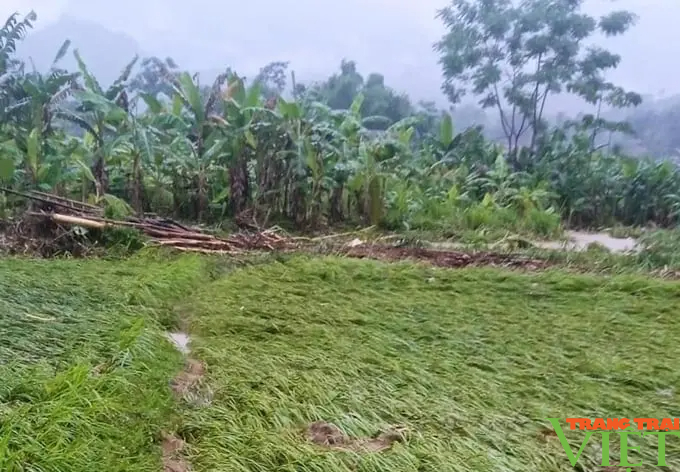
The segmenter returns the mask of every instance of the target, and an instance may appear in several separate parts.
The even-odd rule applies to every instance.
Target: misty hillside
[[[348,58],[357,62],[359,70],[365,77],[374,72],[382,74],[392,89],[407,92],[413,101],[432,100],[439,108],[449,106],[441,91],[441,72],[432,46],[440,31],[425,21],[397,23],[401,33],[397,39],[385,31],[368,31],[363,42],[358,35],[332,37],[328,35],[310,43],[304,35],[304,29],[295,29],[285,22],[277,22],[253,39],[245,32],[235,40],[207,42],[197,51],[188,49],[186,38],[158,26],[155,34],[142,45],[132,35],[109,29],[96,21],[83,19],[81,15],[64,14],[52,22],[31,32],[18,48],[19,57],[32,61],[39,70],[48,70],[59,46],[67,38],[71,40],[73,49],[78,50],[90,69],[104,85],[111,83],[134,56],[147,57],[153,55],[173,58],[180,66],[200,73],[203,82],[208,83],[229,65],[248,77],[254,77],[266,63],[277,60],[289,61],[300,82],[322,81],[339,66],[325,50],[347,52]],[[662,129],[676,116],[679,99],[662,96],[669,92],[662,87],[661,94],[646,94],[643,105],[636,110],[614,110],[607,113],[611,118],[630,120],[638,134],[633,137],[618,136],[613,139],[635,154],[650,152],[656,155],[676,154],[676,140],[660,137],[666,134]],[[483,123],[489,136],[497,140],[503,134],[494,116],[474,111],[475,102],[468,98],[456,113],[460,127]],[[555,97],[547,104],[547,115],[557,119],[593,112],[592,107],[571,96]],[[635,29],[623,37],[606,40],[615,47],[633,49],[649,45],[649,38],[641,40]],[[638,84],[651,69],[647,67],[634,75],[622,73],[635,67],[628,54],[616,74],[629,83]],[[67,54],[59,65],[70,70],[77,70],[73,54]],[[331,10],[338,23],[348,22],[347,9]],[[228,32],[213,31],[214,38],[226,33],[231,39],[242,26],[237,25]],[[652,7],[643,18],[653,15],[654,21],[659,21],[659,12]],[[203,57],[213,55],[227,58],[215,64]],[[666,76],[656,76],[654,82],[665,83]],[[670,45],[661,42],[656,49],[663,50]],[[658,70],[664,63],[650,64],[645,62]],[[398,44],[399,54],[395,57],[392,53]],[[273,41],[281,36],[286,41]],[[156,23],[164,18],[155,16]],[[648,84],[647,89],[655,87]]]
[[[363,70],[386,72],[387,78],[396,88],[413,94],[420,99],[435,100],[444,106],[445,102],[439,89],[441,84],[440,72],[432,46],[438,35],[423,37],[416,25],[403,25],[400,30],[404,35],[399,37],[400,53],[395,57],[392,52],[396,38],[377,31],[363,38],[348,36],[327,36],[322,42],[300,35],[300,28],[278,22],[266,29],[266,39],[260,33],[257,38],[235,35],[238,28],[229,28],[229,39],[221,40],[215,34],[215,39],[197,44],[198,50],[189,49],[183,35],[172,32],[159,32],[150,41],[138,42],[130,35],[111,30],[93,20],[85,20],[69,15],[30,33],[18,52],[21,58],[32,57],[38,67],[43,69],[49,66],[56,52],[50,47],[68,38],[103,81],[113,80],[135,54],[171,57],[183,67],[200,73],[204,80],[209,81],[228,66],[247,76],[253,76],[266,64],[273,61],[289,61],[299,78],[305,82],[322,80],[337,67],[343,58],[356,61]],[[75,61],[70,57],[64,59],[63,67],[75,67]],[[328,51],[339,51],[347,54],[328,54]],[[285,42],[274,38],[287,38]]]
[[[299,83],[322,82],[338,70],[341,60],[353,60],[364,78],[373,73],[381,74],[391,89],[408,94],[412,102],[431,101],[439,108],[451,107],[441,90],[442,72],[433,46],[445,30],[441,21],[435,18],[437,9],[447,4],[445,0],[429,0],[422,4],[389,9],[383,1],[330,3],[307,0],[290,4],[273,4],[267,0],[254,0],[238,7],[238,21],[226,21],[224,14],[233,12],[203,0],[193,2],[190,10],[179,4],[169,10],[150,0],[135,1],[136,15],[127,15],[126,8],[133,5],[128,0],[106,5],[73,0],[45,5],[46,19],[39,14],[38,28],[30,33],[18,50],[19,57],[33,60],[38,70],[47,70],[59,46],[67,37],[102,83],[109,84],[135,55],[171,57],[181,68],[200,73],[201,82],[207,84],[228,67],[247,77],[254,77],[264,65],[273,61],[288,61]],[[638,137],[615,136],[614,140],[637,154],[649,151],[657,155],[675,151],[675,141],[659,144],[659,131],[676,112],[662,109],[677,90],[673,62],[664,60],[672,52],[678,33],[665,6],[658,2],[643,4],[636,0],[585,0],[585,10],[598,14],[617,8],[629,8],[639,16],[637,24],[623,36],[595,40],[623,55],[621,64],[607,75],[625,87],[643,93],[646,103],[637,110],[611,110],[606,112],[609,117],[628,120],[635,124]],[[485,124],[487,135],[495,139],[504,135],[495,115],[473,111],[477,101],[469,97],[455,108],[458,125]],[[595,111],[592,106],[573,96],[553,96],[546,106],[546,116],[559,121]],[[69,52],[60,65],[75,71],[75,60]],[[208,10],[214,14],[200,17],[200,29],[193,20]],[[252,25],[267,25],[255,30]]]
[[[59,21],[39,30],[30,33],[18,49],[18,56],[24,59],[32,59],[39,70],[47,70],[50,66],[60,45],[67,39],[71,40],[73,49],[78,49],[80,54],[102,83],[111,83],[125,66],[136,55],[147,55],[135,40],[126,34],[113,32],[96,23],[82,20],[68,16],[63,16]],[[72,54],[67,54],[59,65],[73,71],[77,69],[76,62]]]
[[[30,34],[20,51],[20,57],[32,56],[39,67],[48,65],[55,52],[53,45],[69,37],[105,83],[113,78],[135,53],[173,58],[181,67],[200,72],[206,82],[229,66],[247,76],[253,76],[264,65],[273,61],[289,61],[299,80],[308,82],[323,79],[336,70],[342,59],[354,60],[364,74],[380,72],[392,87],[411,96],[415,100],[433,100],[440,106],[448,106],[441,90],[442,74],[432,47],[444,31],[441,21],[435,18],[436,10],[446,5],[446,0],[429,0],[421,3],[395,6],[382,0],[356,0],[340,3],[323,0],[288,2],[257,0],[237,5],[200,0],[188,3],[170,1],[163,4],[150,0],[123,0],[115,3],[87,2],[80,0],[24,3],[14,0],[1,8],[35,8],[39,16],[38,29]],[[647,95],[680,93],[674,62],[666,60],[680,41],[680,30],[674,27],[673,11],[680,15],[680,6],[661,1],[645,2],[641,0],[585,0],[586,10],[598,14],[616,8],[627,8],[640,15],[638,24],[623,36],[608,39],[602,43],[623,56],[622,63],[610,76],[622,85]],[[584,104],[571,98],[556,97],[548,105],[551,116],[560,113],[572,115],[583,110]],[[64,64],[74,64],[69,56]]]

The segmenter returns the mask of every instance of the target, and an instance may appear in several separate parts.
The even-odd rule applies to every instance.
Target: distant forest
[[[334,73],[313,83],[302,74],[297,77],[297,92],[312,90],[316,99],[338,109],[347,109],[360,92],[365,96],[361,112],[368,128],[379,130],[406,117],[415,116],[422,120],[419,126],[421,131],[429,128],[437,122],[444,107],[452,115],[455,128],[459,131],[481,125],[486,138],[503,143],[507,139],[496,109],[479,107],[478,97],[468,96],[461,102],[446,106],[441,102],[418,100],[392,86],[387,72],[372,70],[370,64],[359,63],[350,57],[341,62]],[[160,76],[154,77],[163,68],[175,73],[187,69],[174,58],[162,58],[146,55],[133,39],[120,33],[114,33],[97,24],[66,17],[39,31],[31,32],[25,43],[18,45],[17,54],[30,65],[29,57],[41,71],[50,68],[54,54],[54,46],[67,38],[72,39],[72,47],[81,50],[84,59],[105,85],[117,78],[123,65],[137,52],[146,58],[138,62],[133,83],[140,91],[157,92],[168,87]],[[637,156],[649,156],[657,159],[676,158],[680,153],[680,133],[676,132],[680,122],[680,96],[660,98],[645,95],[637,106],[618,109],[605,105],[601,116],[630,126],[618,126],[619,131],[602,133],[596,139],[598,145],[605,149]],[[294,85],[292,78],[293,68],[284,60],[265,65],[258,77],[267,77],[273,90],[280,90],[289,97]],[[586,115],[597,112],[597,106],[581,100],[583,113],[573,117],[574,102],[568,97],[570,113],[561,112],[560,106],[548,100],[544,119],[555,126],[574,120],[582,120]],[[216,75],[223,71],[218,68],[213,71],[200,73],[200,80],[207,90]],[[77,70],[77,65],[70,54],[60,60],[60,66],[70,70]],[[99,54],[105,44],[110,52],[105,55]],[[526,145],[530,139],[526,134],[519,141]],[[436,95],[436,90],[421,95]]]
[[[334,109],[347,110],[360,93],[364,96],[361,112],[366,127],[377,131],[387,129],[390,125],[409,117],[417,117],[419,121],[418,127],[422,132],[429,131],[437,124],[443,110],[433,101],[415,101],[407,94],[396,90],[388,85],[384,75],[378,72],[362,74],[356,62],[343,59],[337,71],[324,80],[311,83],[303,81],[294,84],[295,76],[288,62],[279,61],[268,64],[251,80],[266,83],[270,98],[279,94],[290,94],[294,87],[296,97],[307,96],[324,103]],[[601,115],[620,124],[616,128],[598,137],[598,145],[613,152],[662,159],[667,158],[675,160],[680,157],[680,95],[661,99],[642,97],[638,106],[622,110],[607,110]],[[464,104],[451,105],[446,111],[451,114],[455,128],[460,131],[481,126],[485,137],[502,143],[505,139],[504,131],[497,114],[469,101]],[[131,89],[151,93],[171,92],[160,71],[167,70],[178,74],[181,69],[171,58],[162,59],[152,56],[142,61],[142,68],[131,82]],[[570,116],[560,113],[545,117],[548,122],[557,125],[582,119],[588,114],[584,112],[576,116]],[[206,94],[209,88],[205,85]]]
[[[107,206],[115,214],[152,212],[189,221],[220,222],[226,218],[280,221],[302,229],[349,223],[447,232],[485,229],[551,237],[562,226],[584,228],[623,225],[677,226],[680,221],[680,167],[674,164],[678,101],[655,102],[612,82],[610,72],[618,67],[622,57],[589,39],[623,34],[637,21],[634,13],[616,10],[597,17],[584,13],[578,0],[526,0],[520,8],[510,0],[454,0],[437,14],[446,31],[434,46],[441,71],[441,91],[451,106],[417,101],[391,87],[382,73],[361,73],[355,61],[345,59],[332,75],[312,82],[296,75],[288,62],[272,62],[246,77],[226,63],[212,77],[193,73],[169,57],[125,57],[129,64],[112,79],[94,68],[68,36],[40,46],[53,48],[51,66],[39,69],[15,53],[36,21],[36,15],[10,17],[0,31],[0,184],[17,190],[36,189]],[[555,114],[567,102],[585,104],[580,115]]]

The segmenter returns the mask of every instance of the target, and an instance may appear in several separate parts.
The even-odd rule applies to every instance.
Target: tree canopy
[[[442,88],[452,103],[458,103],[467,93],[478,97],[480,107],[496,109],[511,157],[515,156],[520,146],[525,143],[534,151],[540,135],[549,128],[545,120],[546,103],[552,95],[563,93],[574,94],[597,108],[596,112],[583,118],[583,123],[592,129],[594,142],[596,132],[603,128],[616,130],[623,129],[605,121],[600,115],[602,105],[621,107],[638,105],[641,101],[640,95],[625,90],[606,80],[606,72],[616,67],[621,60],[620,56],[585,42],[599,32],[605,35],[623,34],[635,22],[635,15],[626,11],[616,11],[597,19],[582,12],[583,0],[524,0],[518,3],[511,0],[452,0],[450,4],[437,13],[447,28],[447,33],[437,45],[445,80]]]

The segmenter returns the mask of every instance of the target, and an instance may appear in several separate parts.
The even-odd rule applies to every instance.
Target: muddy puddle
[[[606,233],[591,233],[579,231],[566,231],[564,240],[554,241],[530,241],[529,243],[538,248],[553,250],[578,251],[586,250],[588,246],[595,243],[607,248],[610,252],[621,253],[637,252],[640,248],[636,240],[632,238],[615,238]],[[449,251],[466,250],[466,245],[459,242],[447,242],[427,242],[427,247],[431,249]]]
[[[566,232],[566,241],[546,241],[534,242],[535,246],[546,249],[578,251],[586,250],[590,244],[598,244],[615,253],[637,252],[639,248],[637,241],[632,238],[615,238],[606,233],[591,233],[575,231],[570,231]]]
[[[184,354],[189,354],[190,352],[189,346],[190,338],[188,334],[183,332],[172,332],[166,334],[170,342],[175,346],[177,350]]]

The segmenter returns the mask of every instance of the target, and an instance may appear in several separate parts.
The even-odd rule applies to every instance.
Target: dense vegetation
[[[615,12],[598,20],[582,13],[580,0],[529,0],[520,10],[505,0],[484,1],[456,0],[438,14],[449,31],[438,45],[445,79],[443,89],[455,104],[464,92],[479,97],[481,107],[498,113],[504,136],[502,143],[487,139],[479,127],[458,130],[450,115],[428,104],[415,105],[386,86],[381,75],[360,76],[353,61],[343,61],[339,73],[318,84],[289,83],[286,62],[269,63],[255,79],[247,81],[228,68],[208,87],[169,60],[135,58],[112,85],[101,85],[75,50],[78,71],[63,70],[58,63],[71,49],[67,40],[58,50],[51,70],[38,72],[16,59],[15,51],[37,17],[13,15],[0,30],[0,180],[6,187],[44,189],[64,196],[106,202],[121,211],[125,208],[208,222],[245,215],[263,225],[284,220],[300,228],[359,222],[393,228],[435,229],[451,232],[464,228],[493,228],[544,235],[555,233],[562,222],[574,226],[676,224],[680,208],[680,174],[673,163],[623,157],[602,144],[602,136],[628,130],[628,123],[610,122],[600,113],[603,107],[628,107],[640,104],[640,97],[606,81],[606,71],[616,67],[621,58],[603,49],[584,45],[598,34],[622,34],[635,20],[629,12]],[[554,127],[543,116],[544,104],[556,93],[572,93],[592,104],[594,112]],[[9,197],[1,197],[0,212],[17,207]]]

